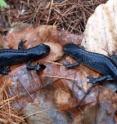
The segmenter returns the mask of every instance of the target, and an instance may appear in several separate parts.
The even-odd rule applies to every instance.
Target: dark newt
[[[6,75],[10,71],[10,67],[9,66],[23,63],[27,63],[27,69],[31,70],[35,70],[38,71],[45,68],[46,67],[42,64],[38,64],[34,65],[31,63],[32,61],[40,59],[48,55],[50,51],[50,47],[49,46],[44,44],[40,44],[36,46],[31,48],[25,49],[24,44],[24,43],[25,42],[21,41],[18,47],[18,49],[0,49],[0,74]]]
[[[117,80],[117,65],[112,59],[112,58],[106,56],[101,54],[91,52],[87,51],[79,46],[75,44],[71,43],[70,44],[66,44],[63,49],[65,54],[69,55],[74,58],[77,62],[78,63],[65,65],[67,68],[72,68],[77,66],[81,64],[82,64],[95,71],[100,73],[102,76],[97,78],[89,77],[87,78],[89,78],[89,82],[94,83],[94,84],[100,82],[108,80]]]

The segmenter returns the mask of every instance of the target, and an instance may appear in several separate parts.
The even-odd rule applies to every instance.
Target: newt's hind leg
[[[109,75],[105,75],[107,76],[97,77],[99,78],[89,77],[91,76],[87,77],[89,79],[89,83],[96,84],[96,83],[100,83],[104,81],[105,81],[109,80],[107,81],[111,80],[112,82],[113,78]]]
[[[9,66],[0,66],[0,74],[5,75],[6,75],[11,71]]]
[[[34,70],[38,72],[39,72],[45,69],[45,65],[41,64],[38,63],[34,64],[30,62],[28,62],[27,65],[27,69],[30,70]]]

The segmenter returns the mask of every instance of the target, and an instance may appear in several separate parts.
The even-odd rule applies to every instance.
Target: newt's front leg
[[[21,40],[18,45],[18,50],[22,50],[26,49],[25,44],[26,40],[22,41],[24,40]]]
[[[46,66],[42,64],[36,63],[37,64],[33,64],[31,61],[27,63],[27,69],[30,70],[36,70],[34,71],[39,72],[45,69]]]
[[[73,64],[67,63],[65,63],[64,66],[69,69],[72,69],[80,65],[82,61],[79,59],[78,59],[76,63],[71,63]]]

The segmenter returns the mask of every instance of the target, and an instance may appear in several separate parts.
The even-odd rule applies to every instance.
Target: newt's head
[[[73,57],[78,58],[80,57],[81,59],[84,52],[83,46],[82,48],[81,46],[71,43],[67,44],[66,44],[63,49],[64,53]]]
[[[65,45],[63,50],[64,50],[65,53],[73,52],[74,50],[74,52],[79,49],[80,50],[84,49],[83,48],[83,47],[76,44],[70,43]]]

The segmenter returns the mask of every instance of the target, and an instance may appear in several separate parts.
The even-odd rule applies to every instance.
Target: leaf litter
[[[96,123],[99,124],[103,123],[108,124],[113,124],[117,123],[116,119],[117,105],[117,95],[110,89],[100,86],[93,87],[89,94],[87,96],[82,102],[78,108],[80,102],[88,90],[92,85],[87,83],[87,76],[91,75],[92,76],[98,77],[99,74],[81,65],[81,66],[75,69],[68,70],[62,65],[66,62],[71,62],[75,61],[69,57],[63,56],[62,48],[64,44],[72,42],[80,45],[83,37],[82,33],[88,17],[93,12],[95,7],[101,2],[99,1],[94,2],[88,1],[73,1],[73,3],[68,1],[55,1],[53,0],[49,2],[47,1],[41,2],[37,12],[36,4],[30,1],[21,1],[17,5],[14,0],[9,0],[10,5],[12,3],[10,10],[4,10],[0,13],[5,13],[7,17],[9,11],[14,12],[16,15],[9,15],[9,25],[13,25],[11,27],[5,26],[8,31],[7,35],[1,35],[0,43],[2,48],[13,48],[17,49],[18,43],[22,40],[26,40],[25,44],[26,48],[32,47],[40,43],[48,44],[51,48],[56,49],[51,52],[49,56],[38,62],[45,64],[46,68],[43,72],[38,74],[33,71],[27,71],[25,64],[21,65],[13,66],[11,72],[6,76],[1,76],[0,80],[1,84],[1,88],[0,89],[1,93],[0,114],[0,119],[1,123],[33,123],[35,124],[40,123],[44,124],[48,123],[75,124],[92,124]],[[79,8],[82,10],[83,14],[81,20],[76,26],[72,25],[74,20],[78,23],[78,19],[72,19],[77,16],[73,13],[77,13]],[[19,25],[18,23],[14,24],[14,22],[20,21]],[[30,24],[20,23],[22,22],[26,22]],[[74,5],[79,2],[78,6]],[[37,24],[41,24],[40,26],[36,26]],[[2,33],[6,30],[1,30]],[[15,13],[20,10],[18,14]],[[86,7],[80,7],[84,5]],[[35,7],[35,10],[31,9]],[[78,33],[76,35],[72,33]],[[74,27],[76,27],[76,31]],[[18,17],[11,17],[16,16]]]

